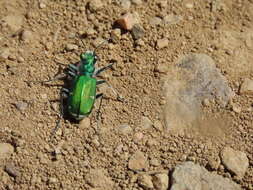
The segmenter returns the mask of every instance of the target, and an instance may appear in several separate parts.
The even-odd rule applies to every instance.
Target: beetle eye
[[[83,52],[80,56],[81,60],[84,60],[85,58],[85,54]]]

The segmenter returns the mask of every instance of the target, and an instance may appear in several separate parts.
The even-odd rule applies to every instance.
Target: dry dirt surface
[[[154,171],[167,171],[171,173],[178,164],[190,160],[238,184],[244,189],[253,190],[253,102],[252,87],[248,93],[239,93],[241,84],[247,79],[253,79],[253,0],[245,0],[116,0],[21,0],[0,0],[0,117],[1,121],[0,128],[0,189],[44,189],[135,189],[135,190],[160,188],[144,183]],[[164,107],[166,100],[164,93],[164,81],[181,57],[190,53],[200,53],[208,55],[213,59],[235,94],[227,106],[223,107],[211,102],[205,102],[204,115],[218,117],[215,121],[205,120],[193,130],[189,128],[186,133],[172,133],[164,121]],[[99,60],[98,67],[104,66],[112,62],[117,62],[113,67],[102,74],[100,78],[106,79],[125,99],[119,102],[116,97],[106,85],[99,88],[105,95],[101,110],[101,123],[97,127],[96,116],[98,102],[89,118],[83,120],[80,124],[67,119],[61,121],[61,127],[50,143],[50,135],[58,120],[60,91],[64,81],[56,81],[46,84],[34,83],[30,81],[44,81],[52,78],[70,63],[77,63],[81,52],[94,49],[102,40],[110,37],[114,38],[96,50]],[[230,147],[234,150],[242,152],[248,159],[241,177],[236,176],[227,165],[222,164],[221,152],[225,147]],[[134,32],[121,29],[114,22],[126,13],[132,13],[141,29],[135,31],[138,35],[134,37]],[[139,172],[147,172],[147,176],[138,177]],[[221,133],[215,129],[224,128]],[[169,181],[169,189],[173,182]],[[131,157],[137,152],[137,157]]]

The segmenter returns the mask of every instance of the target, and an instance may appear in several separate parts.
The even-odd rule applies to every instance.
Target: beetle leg
[[[73,71],[71,72],[76,72],[77,74],[78,70],[78,67],[73,64],[69,64],[68,66],[68,70]]]
[[[104,83],[108,84],[107,85],[113,92],[117,97],[118,100],[123,101],[124,101],[124,98],[110,85],[107,81],[103,80],[99,80],[98,82],[97,80],[97,85],[99,85]]]
[[[69,92],[69,90],[65,88],[63,88],[61,89],[60,98],[60,114],[58,114],[59,117],[55,128],[53,130],[51,134],[50,140],[51,142],[53,138],[57,131],[61,126],[60,124],[62,117],[63,119],[64,111],[64,105],[63,107],[64,99],[65,98],[68,96]]]
[[[95,70],[94,76],[96,76],[100,74],[102,72],[112,67],[113,63],[114,65],[115,63],[116,62],[112,63],[104,67],[99,69],[96,71]]]
[[[36,83],[34,84],[39,83],[43,83],[41,84],[54,81],[59,80],[60,80],[64,79],[67,75],[64,73],[62,73],[57,75],[53,78],[45,81],[29,81],[29,83]]]
[[[97,80],[96,85],[98,85],[102,84],[106,82],[105,80]]]
[[[103,98],[103,93],[100,93],[96,95],[96,99],[101,98],[99,106],[96,117],[97,123],[97,129],[99,129],[99,124],[101,120],[101,110],[100,112]]]

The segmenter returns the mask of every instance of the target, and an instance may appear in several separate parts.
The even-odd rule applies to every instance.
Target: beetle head
[[[84,65],[88,65],[92,66],[96,63],[97,59],[97,57],[95,53],[91,51],[86,51],[85,53],[81,53],[80,57],[81,61]]]

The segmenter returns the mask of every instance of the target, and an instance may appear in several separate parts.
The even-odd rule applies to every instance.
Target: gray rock
[[[240,151],[236,151],[229,147],[225,147],[221,153],[221,158],[222,162],[226,168],[234,174],[238,176],[236,177],[242,178],[244,175],[246,171],[249,166],[249,161],[246,154]]]
[[[135,24],[132,29],[131,33],[132,35],[134,40],[137,40],[143,37],[145,33],[144,29],[138,24]]]
[[[5,170],[9,175],[13,177],[17,177],[20,176],[20,173],[16,167],[12,164],[6,164],[5,166]]]
[[[20,111],[25,111],[23,110],[27,109],[28,105],[26,102],[20,101],[15,104],[16,108]]]
[[[228,179],[213,173],[208,172],[206,169],[192,162],[186,162],[176,167],[172,175],[172,185],[171,190],[180,190],[184,189],[191,190],[204,190],[202,189],[209,190],[241,190],[240,186],[232,181]]]
[[[10,157],[11,155],[12,153],[13,155],[14,149],[14,148],[11,144],[5,143],[0,143],[0,159],[4,159]]]
[[[129,160],[128,165],[129,169],[136,171],[139,171],[144,169],[148,167],[148,164],[147,159],[143,153],[139,151],[138,151],[134,153]]]
[[[225,107],[229,100],[234,96],[234,92],[230,88],[226,79],[215,66],[214,61],[208,56],[204,54],[191,54],[184,57],[179,60],[176,68],[171,70],[170,71],[167,76],[164,88],[165,88],[166,103],[164,112],[165,116],[166,127],[171,130],[181,131],[183,127],[187,127],[200,118],[201,112],[202,102],[206,99],[213,101],[214,98],[220,105]]]

